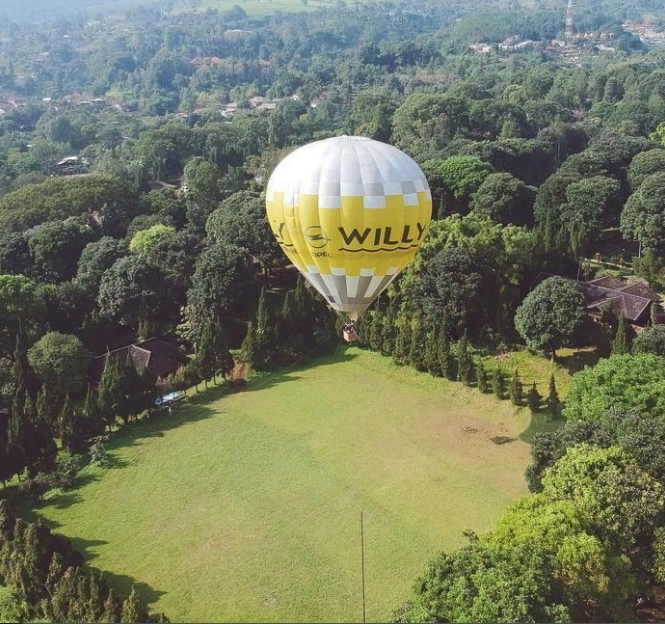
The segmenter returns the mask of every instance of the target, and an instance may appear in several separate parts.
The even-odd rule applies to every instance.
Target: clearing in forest
[[[435,552],[464,544],[463,530],[488,531],[509,502],[526,491],[523,474],[530,457],[527,439],[536,428],[528,411],[463,386],[394,366],[389,359],[350,348],[345,355],[316,359],[313,363],[251,380],[244,390],[225,395],[220,387],[192,397],[163,420],[140,426],[109,444],[116,467],[89,474],[80,490],[56,496],[34,510],[83,550],[92,565],[106,571],[109,581],[129,594],[132,583],[155,610],[163,610],[173,621],[314,621],[361,621],[360,513],[364,511],[367,603],[367,621],[384,621],[408,593],[415,578]]]

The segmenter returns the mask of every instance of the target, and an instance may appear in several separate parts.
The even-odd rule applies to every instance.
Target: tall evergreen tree
[[[450,379],[454,379],[454,365],[448,333],[448,326],[445,319],[439,331],[438,347],[437,352],[441,373],[444,378]]]
[[[519,378],[518,372],[516,369],[513,376],[511,379],[509,387],[509,392],[511,401],[515,406],[521,407],[523,398],[523,387],[521,382]]]
[[[212,328],[213,349],[215,360],[215,372],[225,378],[232,372],[235,366],[235,361],[229,349],[225,327],[220,323],[216,323]]]
[[[479,391],[483,394],[487,392],[488,386],[488,382],[487,373],[484,366],[482,359],[478,358],[476,361],[476,372],[477,386]]]
[[[433,329],[425,335],[424,355],[423,362],[425,367],[429,373],[435,376],[440,376],[440,368],[438,355],[439,331],[438,326],[434,325]]]
[[[556,388],[554,374],[552,374],[550,378],[549,385],[548,408],[552,419],[557,419],[558,415],[559,397]]]
[[[197,345],[196,359],[204,381],[207,390],[208,385],[208,381],[212,380],[215,374],[216,368],[216,360],[214,352],[212,331],[210,326],[206,325],[203,329]]]
[[[422,371],[424,368],[424,353],[423,353],[426,334],[423,321],[420,317],[416,317],[412,323],[411,343],[408,356],[409,362],[416,370]]]
[[[59,423],[59,427],[62,444],[69,448],[75,436],[75,418],[74,407],[69,395],[67,394],[60,413]]]
[[[622,355],[628,353],[629,351],[627,332],[626,321],[624,314],[622,313],[619,318],[616,334],[612,343],[612,355]]]
[[[252,363],[256,361],[260,355],[259,350],[259,345],[257,341],[257,335],[254,321],[249,321],[247,329],[247,334],[241,348],[242,356],[245,361]]]
[[[381,350],[384,355],[392,355],[395,349],[395,336],[396,338],[395,320],[396,320],[392,304],[390,304],[387,309],[383,325]]]
[[[358,340],[359,345],[365,348],[370,348],[370,339],[373,329],[373,317],[371,313],[365,313],[356,324]]]
[[[461,380],[464,385],[468,386],[471,380],[472,362],[468,348],[468,341],[466,331],[457,344],[458,371]]]
[[[498,366],[493,370],[492,383],[493,391],[495,395],[498,399],[503,399],[505,391],[505,380],[503,372],[500,366]]]
[[[528,396],[528,404],[529,408],[532,413],[537,413],[540,411],[541,397],[536,387],[536,382],[534,381],[532,386],[529,391]]]
[[[412,338],[411,323],[408,318],[402,317],[398,325],[396,335],[394,355],[394,360],[397,364],[402,365],[408,364]]]
[[[105,366],[99,383],[98,394],[98,404],[101,419],[104,425],[110,429],[115,422],[122,397],[123,379],[120,362],[115,355],[107,354],[105,361]]]
[[[373,351],[380,352],[383,344],[382,337],[383,339],[383,316],[377,306],[372,314],[372,323],[369,338],[369,346]]]

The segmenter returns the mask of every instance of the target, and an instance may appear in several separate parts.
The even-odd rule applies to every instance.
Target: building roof
[[[107,355],[114,355],[124,362],[130,352],[132,360],[137,371],[141,374],[146,368],[158,378],[163,378],[177,371],[181,366],[186,365],[188,361],[177,346],[158,338],[152,338],[138,343],[125,346],[94,358],[88,373],[93,385],[98,385],[103,373]]]
[[[619,315],[623,314],[628,321],[635,322],[650,308],[652,302],[660,301],[660,297],[650,288],[645,280],[641,280],[631,283],[627,283],[617,278],[610,276],[606,276],[589,282],[577,282],[585,297],[589,313],[593,316],[600,316],[605,308],[610,305],[615,314]]]

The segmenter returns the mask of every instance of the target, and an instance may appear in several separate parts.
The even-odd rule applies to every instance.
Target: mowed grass
[[[526,491],[523,474],[529,459],[529,446],[521,437],[542,426],[527,411],[460,385],[394,366],[389,359],[350,348],[346,355],[317,359],[312,364],[253,379],[244,391],[225,395],[217,388],[195,396],[163,420],[136,428],[108,445],[118,466],[88,475],[88,483],[74,493],[60,494],[34,510],[85,552],[91,565],[109,572],[107,578],[125,593],[134,584],[153,609],[162,610],[174,621],[357,622],[361,617],[360,512],[364,513],[368,621],[384,621],[408,594],[413,582],[436,552],[464,544],[463,530],[488,531],[509,502]],[[498,435],[514,441],[498,446],[489,439]]]

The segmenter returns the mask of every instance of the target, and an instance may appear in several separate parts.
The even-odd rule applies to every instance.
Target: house
[[[158,380],[162,380],[174,373],[182,366],[187,364],[188,360],[178,347],[168,342],[158,338],[151,338],[144,341],[126,346],[95,357],[87,373],[94,388],[98,386],[104,370],[107,356],[111,355],[119,358],[123,363],[130,353],[137,373],[141,374],[147,368]]]
[[[658,305],[657,322],[661,323],[665,322],[665,312],[661,297],[650,288],[648,282],[644,279],[627,281],[611,276],[606,276],[587,282],[576,282],[585,297],[589,316],[596,321],[600,321],[604,310],[610,305],[616,316],[623,314],[627,321],[639,332],[649,324],[651,319],[651,307],[653,302]]]

